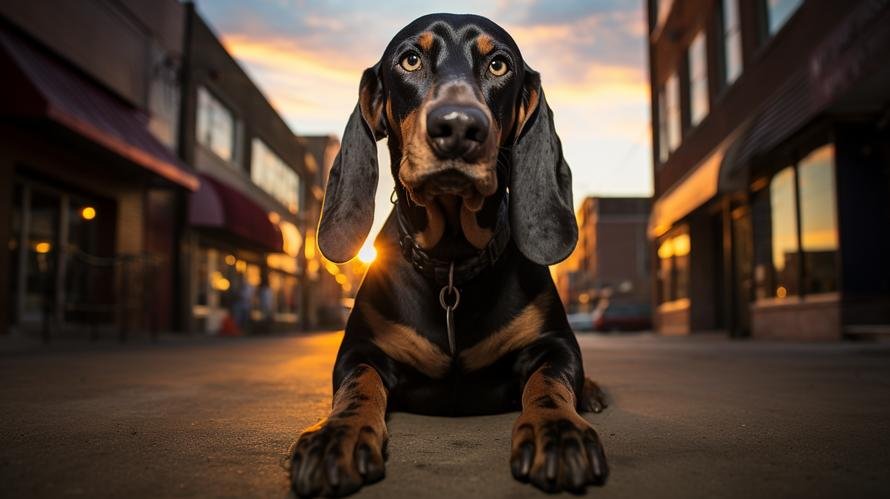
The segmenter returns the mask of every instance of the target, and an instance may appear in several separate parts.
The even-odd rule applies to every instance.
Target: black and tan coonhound
[[[383,478],[387,438],[385,415],[390,410],[449,416],[477,415],[522,410],[513,428],[510,466],[514,477],[548,491],[581,491],[588,485],[605,483],[608,469],[598,434],[578,412],[604,408],[598,387],[585,378],[579,349],[547,266],[566,258],[577,241],[569,167],[565,162],[539,77],[524,61],[511,35],[488,19],[473,15],[434,14],[419,18],[400,31],[389,44],[379,62],[362,74],[358,102],[345,129],[340,151],[329,175],[317,239],[323,255],[335,262],[345,262],[355,255],[371,228],[378,175],[376,141],[387,137],[395,185],[395,207],[375,242],[380,254],[368,270],[357,296],[336,361],[333,376],[334,399],[330,416],[301,433],[292,460],[292,484],[297,495],[343,495]]]

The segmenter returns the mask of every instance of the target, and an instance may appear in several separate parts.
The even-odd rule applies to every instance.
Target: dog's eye
[[[509,71],[509,67],[507,63],[503,59],[497,58],[491,61],[488,68],[490,73],[495,76],[503,76]]]
[[[400,64],[403,69],[410,72],[416,71],[421,68],[421,59],[417,54],[412,52],[406,55],[401,59]]]

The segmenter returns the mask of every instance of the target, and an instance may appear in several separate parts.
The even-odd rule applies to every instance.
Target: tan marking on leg
[[[397,361],[410,365],[419,371],[433,378],[441,378],[447,371],[451,362],[450,357],[444,353],[434,344],[422,336],[411,327],[391,321],[382,316],[376,309],[367,302],[363,302],[359,307],[374,335],[372,341],[386,354]]]
[[[476,46],[478,50],[481,55],[486,55],[491,52],[494,48],[493,39],[488,35],[483,33],[479,35],[476,39]]]
[[[423,51],[428,52],[432,47],[434,39],[434,36],[432,32],[423,32],[418,36],[417,41],[418,44]]]
[[[544,365],[534,372],[529,378],[523,390],[522,401],[522,411],[535,413],[541,411],[569,410],[575,413],[575,396],[573,390],[561,380],[546,376],[542,371],[550,366]],[[548,407],[549,404],[541,404],[542,397],[551,397],[554,407]]]
[[[461,227],[466,238],[472,245],[478,249],[484,249],[494,235],[490,229],[480,227],[476,215],[476,211],[474,211],[464,203],[461,208]]]
[[[477,370],[493,363],[507,353],[525,346],[536,340],[542,331],[550,297],[546,294],[541,294],[527,306],[507,324],[472,347],[460,353],[460,357],[464,368],[470,371]]]
[[[382,425],[387,403],[387,392],[379,375],[373,367],[361,363],[357,375],[346,378],[334,396],[332,404],[331,418],[340,418],[346,420],[356,420],[366,424],[375,423],[370,425],[376,429]]]

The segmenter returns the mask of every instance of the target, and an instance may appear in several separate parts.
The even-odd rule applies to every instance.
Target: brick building
[[[674,335],[713,329],[744,337],[828,340],[887,331],[890,320],[890,233],[884,229],[890,222],[890,69],[885,61],[890,50],[890,2],[863,0],[840,2],[812,0],[743,1],[739,0],[647,1],[655,196],[649,228],[656,265],[657,330]]]
[[[592,311],[601,297],[606,297],[613,303],[632,305],[648,305],[651,300],[651,281],[649,255],[650,248],[646,236],[646,230],[651,203],[649,198],[625,197],[589,197],[584,199],[577,213],[579,237],[575,250],[565,261],[556,266],[554,271],[557,287],[569,313]]]

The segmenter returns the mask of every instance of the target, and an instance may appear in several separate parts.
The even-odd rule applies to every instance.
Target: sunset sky
[[[376,63],[389,40],[399,29],[417,17],[432,12],[474,13],[490,18],[512,34],[529,65],[541,72],[544,89],[555,115],[556,126],[563,143],[565,155],[573,171],[576,207],[586,195],[651,195],[648,94],[645,58],[645,22],[642,0],[575,0],[569,1],[517,0],[425,2],[397,1],[389,2],[277,0],[250,2],[235,0],[198,0],[198,9],[297,134],[340,134],[356,101],[361,70]],[[377,226],[387,212],[392,180],[384,169],[378,191]],[[381,142],[381,165],[389,165]]]

